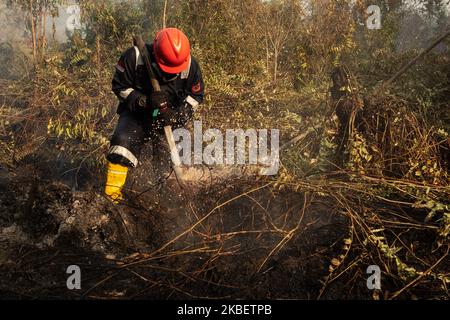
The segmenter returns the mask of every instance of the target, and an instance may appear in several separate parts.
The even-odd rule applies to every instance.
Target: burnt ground
[[[183,191],[170,179],[158,187],[153,185],[148,163],[130,176],[127,192],[127,201],[119,205],[112,204],[101,194],[101,183],[85,183],[82,190],[75,190],[68,179],[57,179],[36,169],[36,165],[24,164],[13,169],[2,168],[0,177],[0,296],[4,299],[16,298],[27,299],[81,299],[125,299],[136,298],[159,299],[214,298],[220,297],[258,299],[316,299],[323,285],[321,281],[327,276],[330,261],[340,253],[343,239],[347,236],[349,224],[346,217],[336,212],[332,200],[300,192],[296,193],[279,191],[263,186],[268,182],[254,177],[212,176],[207,183],[195,184]],[[347,286],[345,276],[327,287],[320,298],[329,299],[370,298],[363,274],[359,286]],[[82,272],[82,289],[70,291],[66,288],[67,268],[71,265],[78,265]]]

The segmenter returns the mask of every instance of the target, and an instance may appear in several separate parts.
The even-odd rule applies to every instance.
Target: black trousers
[[[139,159],[143,145],[148,142],[153,142],[153,149],[160,147],[161,149],[160,142],[164,134],[163,124],[155,120],[149,115],[142,113],[132,112],[128,110],[124,110],[120,115],[118,123],[110,142],[110,149],[106,159],[115,164],[120,164],[129,167],[135,167],[138,165]],[[174,129],[182,127],[185,125],[186,120],[179,118],[176,122],[171,124]]]

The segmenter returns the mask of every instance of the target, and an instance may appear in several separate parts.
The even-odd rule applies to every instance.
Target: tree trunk
[[[33,0],[29,0],[29,10],[31,26],[32,39],[33,49],[33,60],[35,67],[36,65],[36,61],[37,57],[35,56],[37,55],[36,50],[36,38],[35,21],[33,13]]]
[[[270,55],[269,44],[268,37],[267,33],[265,33],[265,37],[266,51],[266,69],[268,74],[270,75]]]
[[[36,31],[37,29],[37,43],[38,57],[38,61],[41,61],[42,59],[42,52],[43,32],[43,11],[41,7],[37,19]]]
[[[165,0],[164,2],[163,17],[163,28],[166,28],[167,11],[168,0]]]
[[[37,57],[36,36],[36,20],[33,13],[33,0],[29,0],[29,10],[31,26],[31,32],[33,47],[33,71],[34,69],[33,78],[34,76],[33,83],[33,92],[32,101],[29,103],[32,107],[37,99],[38,94],[37,69]]]
[[[52,17],[52,41],[55,41],[56,39],[56,26],[55,17]]]
[[[98,85],[98,89],[100,92],[101,86],[101,50],[100,41],[100,37],[97,33],[96,38],[96,59],[97,69]]]
[[[278,50],[279,51],[277,47],[275,48],[274,49],[274,72],[273,79],[275,83],[277,81],[278,65],[278,58],[279,54]]]
[[[47,5],[44,10],[43,18],[42,23],[42,37],[41,41],[42,41],[41,52],[42,60],[45,56],[45,52],[47,44],[46,35],[46,31],[47,31],[46,27],[47,21]]]

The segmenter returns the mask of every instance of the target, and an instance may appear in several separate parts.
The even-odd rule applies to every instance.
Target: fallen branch
[[[426,49],[423,51],[407,64],[403,67],[393,76],[374,90],[374,95],[376,95],[381,94],[383,90],[395,81],[409,69],[421,58],[431,51],[432,50],[447,37],[450,36],[450,31],[449,29],[446,33],[441,36]]]

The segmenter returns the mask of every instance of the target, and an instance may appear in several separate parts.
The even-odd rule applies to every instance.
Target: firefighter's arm
[[[125,104],[127,108],[133,111],[146,106],[146,95],[134,88],[134,82],[136,71],[136,53],[134,47],[127,50],[120,58],[115,68],[115,74],[112,81],[112,90],[118,98],[120,102]]]
[[[187,92],[188,90],[188,94],[183,105],[182,106],[180,111],[182,118],[186,119],[191,119],[193,115],[197,110],[198,106],[203,102],[204,96],[204,84],[200,68],[196,60],[192,58],[189,78]]]
[[[191,84],[190,91],[192,98],[194,98],[200,105],[203,101],[204,97],[204,84],[202,75],[200,67],[196,59],[192,58],[192,64],[191,68],[192,74],[192,80],[188,82]]]

